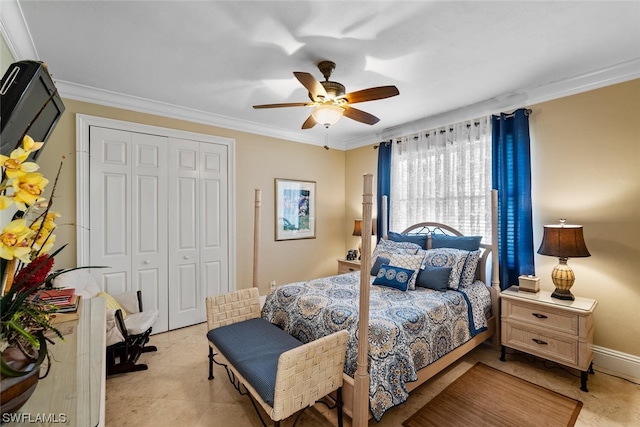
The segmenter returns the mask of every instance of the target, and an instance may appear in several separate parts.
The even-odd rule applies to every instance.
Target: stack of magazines
[[[75,288],[66,288],[62,289],[51,289],[39,291],[34,297],[34,301],[38,301],[44,303],[57,307],[56,313],[69,313],[77,311],[80,298],[75,292]]]

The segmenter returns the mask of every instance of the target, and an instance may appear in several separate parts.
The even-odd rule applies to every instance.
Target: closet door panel
[[[159,309],[160,316],[154,327],[154,332],[162,332],[168,330],[168,294],[167,249],[167,179],[166,175],[167,161],[167,137],[135,133],[132,136],[132,174],[134,181],[132,188],[132,234],[131,238],[132,252],[132,269],[133,289],[142,291],[143,307]]]
[[[199,142],[170,138],[169,143],[169,200],[169,226],[168,230],[169,240],[169,322],[170,330],[202,322],[201,307],[204,303],[204,296],[201,289],[200,250],[202,235],[200,228],[201,214],[201,186],[199,174],[200,163],[199,156]]]
[[[228,253],[228,220],[227,216],[228,206],[228,185],[227,181],[228,167],[227,162],[228,155],[226,146],[214,144],[204,144],[200,145],[201,160],[202,204],[203,219],[201,225],[203,240],[201,248],[201,258],[203,273],[203,292],[207,295],[214,295],[229,292]],[[203,307],[202,314],[206,320],[206,314]]]
[[[91,137],[91,147],[90,166],[92,173],[89,185],[92,197],[89,204],[90,218],[90,265],[108,266],[108,269],[92,269],[91,272],[101,289],[109,293],[118,293],[132,289],[131,276],[131,249],[130,245],[131,223],[130,185],[131,133],[110,129],[92,127],[90,131]]]

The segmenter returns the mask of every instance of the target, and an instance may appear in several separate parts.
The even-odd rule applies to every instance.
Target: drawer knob
[[[549,317],[543,314],[535,313],[533,313],[531,314],[537,318],[541,319],[545,319]]]
[[[533,341],[538,344],[541,345],[547,345],[548,343],[542,340],[538,339],[532,338],[532,342]]]

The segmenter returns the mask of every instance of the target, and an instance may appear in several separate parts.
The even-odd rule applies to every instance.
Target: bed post
[[[491,280],[492,302],[492,315],[495,317],[496,331],[492,338],[492,344],[496,346],[500,344],[500,304],[499,297],[501,292],[499,274],[499,263],[498,224],[498,190],[492,188],[491,193],[491,203],[492,237],[492,271]]]
[[[259,274],[259,254],[260,232],[260,228],[261,224],[260,220],[261,200],[261,189],[255,189],[254,230],[253,265],[253,287],[259,288],[258,280]]]
[[[364,174],[362,213],[363,220],[360,283],[359,314],[358,333],[358,349],[356,369],[354,377],[354,404],[352,420],[353,427],[368,426],[369,394],[370,383],[368,371],[368,343],[370,270],[372,221],[373,174]]]

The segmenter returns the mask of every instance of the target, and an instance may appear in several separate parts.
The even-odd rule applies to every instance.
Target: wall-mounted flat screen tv
[[[31,61],[27,60],[11,64],[5,73],[0,84],[0,106],[1,114],[0,153],[8,156],[15,148],[21,145],[23,136],[27,134],[37,142],[46,142],[50,136],[65,108],[53,82],[44,63],[39,61]],[[39,150],[31,154],[30,159],[35,160],[43,150],[44,146]]]

